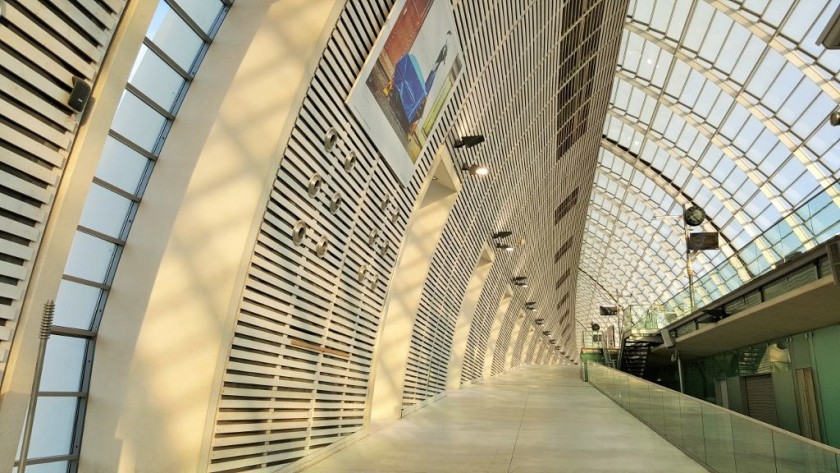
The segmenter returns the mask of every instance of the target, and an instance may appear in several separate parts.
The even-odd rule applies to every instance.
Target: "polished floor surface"
[[[581,381],[576,368],[528,366],[500,376],[492,380],[450,393],[445,398],[413,413],[399,421],[372,429],[370,435],[305,470],[309,473],[370,472],[612,472],[660,472],[699,473],[707,471],[591,386]]]

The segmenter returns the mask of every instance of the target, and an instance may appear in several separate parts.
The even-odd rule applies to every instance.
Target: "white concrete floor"
[[[707,471],[594,388],[580,380],[578,370],[572,367],[529,366],[518,369],[487,382],[449,393],[447,397],[416,412],[399,421],[372,428],[370,435],[305,470],[310,473],[371,472],[612,472],[656,472],[701,473]]]

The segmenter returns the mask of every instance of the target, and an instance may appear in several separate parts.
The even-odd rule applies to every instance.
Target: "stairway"
[[[633,330],[626,334],[622,339],[622,344],[619,362],[619,370],[638,377],[644,378],[648,357],[652,346],[663,343],[658,331],[654,330],[643,329],[641,330]]]

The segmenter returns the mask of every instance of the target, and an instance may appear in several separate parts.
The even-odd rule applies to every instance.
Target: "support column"
[[[509,287],[507,287],[502,297],[492,324],[486,347],[485,356],[485,360],[483,368],[483,378],[488,379],[492,373],[492,366],[499,334],[501,330],[502,324],[509,308],[512,297],[512,293]]]
[[[455,326],[449,364],[447,372],[447,390],[459,389],[465,353],[472,323],[480,296],[493,262],[493,253],[486,244],[483,248],[473,271],[466,290],[458,319]]]
[[[395,420],[401,417],[404,382],[412,331],[422,294],[423,287],[429,271],[434,253],[450,212],[456,201],[461,186],[447,149],[443,146],[438,152],[422,188],[408,225],[399,256],[390,283],[374,357],[374,362],[369,391],[369,422]]]

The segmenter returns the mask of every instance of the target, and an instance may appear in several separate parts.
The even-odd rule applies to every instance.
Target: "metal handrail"
[[[818,471],[840,472],[840,450],[798,435],[739,413],[693,397],[597,363],[587,363],[588,381],[596,388],[694,459],[714,471],[728,471],[743,472],[758,471],[754,463],[773,461],[775,471],[792,471],[801,472]],[[683,415],[683,402],[699,406],[699,420],[703,436],[702,453],[684,437],[683,421],[688,421],[689,414]],[[677,438],[669,432],[665,408],[665,395],[679,401],[679,419],[670,418],[671,423],[679,420],[681,434]],[[729,438],[719,425],[708,428],[715,437],[708,439],[705,421],[707,411],[712,416],[729,416]],[[662,424],[655,422],[652,413],[651,389],[662,395]],[[741,421],[757,434],[747,438],[736,439],[734,419]],[[634,394],[638,395],[648,392],[647,402],[633,402]],[[747,444],[747,451],[743,452],[740,468],[738,443]],[[770,448],[773,456],[756,454],[761,447]],[[769,433],[769,443],[762,445],[763,439],[759,438],[762,433]],[[696,428],[697,413],[690,419]],[[723,458],[723,454],[730,454],[731,458]],[[634,392],[631,383],[638,387]],[[710,458],[709,453],[716,458]]]

